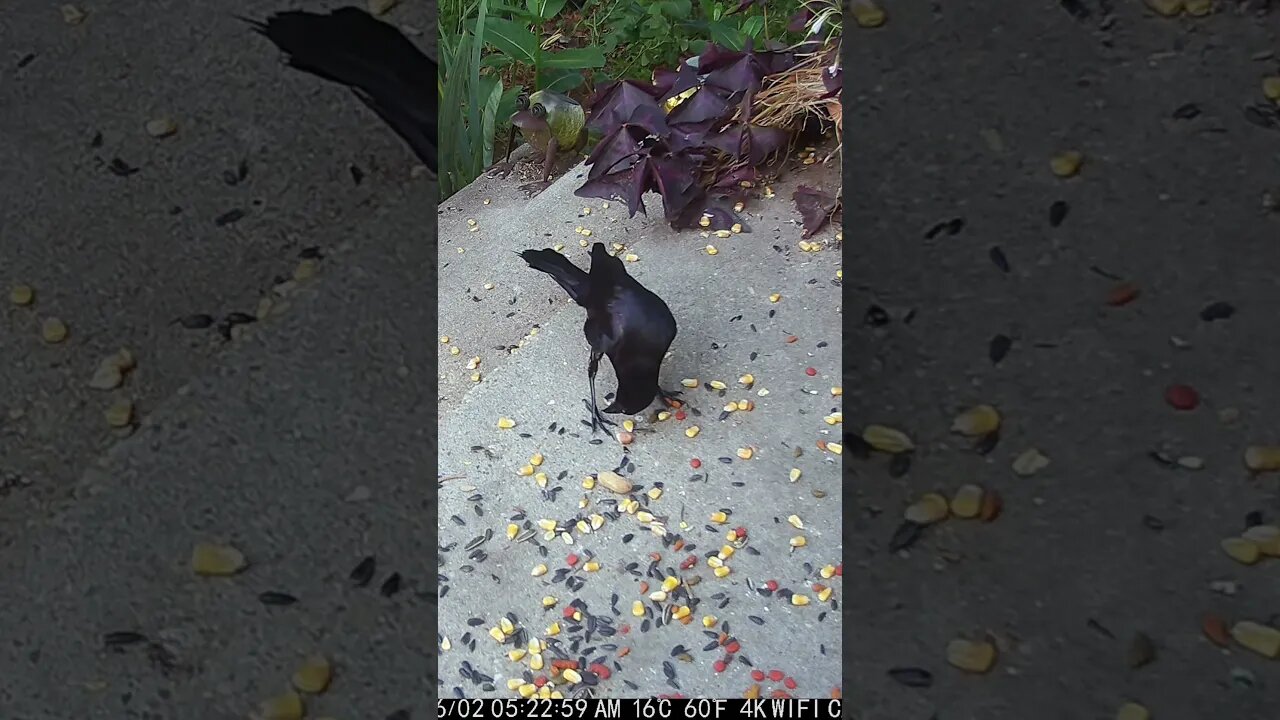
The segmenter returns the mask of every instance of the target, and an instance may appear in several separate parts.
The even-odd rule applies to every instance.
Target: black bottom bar
[[[465,720],[469,718],[524,718],[552,720],[598,719],[605,720],[638,717],[642,720],[730,720],[738,718],[757,720],[786,719],[809,720],[833,720],[842,716],[842,699],[816,699],[774,698],[753,700],[733,699],[668,699],[662,698],[620,699],[598,698],[553,700],[533,699],[443,699],[439,701],[438,718]]]

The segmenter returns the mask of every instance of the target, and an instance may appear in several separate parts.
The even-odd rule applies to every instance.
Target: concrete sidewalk
[[[527,636],[560,643],[546,655],[603,663],[612,673],[594,689],[598,695],[740,697],[753,683],[751,669],[783,672],[787,678],[760,682],[765,697],[794,679],[794,696],[825,697],[840,684],[842,578],[821,579],[819,569],[842,562],[840,459],[814,445],[823,439],[838,443],[841,429],[822,420],[842,405],[830,388],[840,385],[840,257],[833,227],[821,232],[822,252],[801,253],[791,193],[800,181],[834,191],[835,169],[809,169],[774,187],[777,197],[750,204],[746,211],[756,232],[724,239],[671,231],[662,221],[658,197],[646,198],[651,216],[628,220],[623,205],[572,197],[581,180],[580,166],[525,206],[499,182],[483,180],[445,205],[473,209],[442,214],[440,328],[460,354],[441,353],[442,405],[439,470],[451,478],[441,488],[442,594],[439,625],[451,648],[441,658],[442,695],[511,695],[505,681],[531,671],[528,656],[515,663],[488,633],[506,612],[514,613]],[[684,392],[692,413],[683,420],[638,420],[637,439],[628,452],[605,433],[594,439],[580,421],[585,418],[587,348],[582,333],[583,314],[549,278],[526,267],[516,251],[564,244],[563,253],[586,268],[587,255],[580,242],[624,243],[628,271],[670,303],[680,330],[663,370],[663,386],[679,389],[682,378],[697,378],[700,387]],[[670,534],[665,543],[632,514],[610,515],[623,496],[582,486],[585,476],[618,467],[625,456],[640,506],[664,522]],[[668,574],[690,581],[697,604],[691,625],[655,625],[663,607],[684,605],[689,599],[647,600]],[[745,527],[749,541],[729,559],[730,575],[716,579],[704,556],[717,553],[734,527]],[[713,665],[730,653],[714,641],[723,630],[741,646],[723,673]],[[568,529],[570,540],[544,540],[536,523],[549,519]],[[547,487],[517,472],[540,454]],[[507,524],[536,530],[526,543],[507,540]],[[582,532],[574,525],[596,513],[605,521],[595,532]],[[724,413],[723,405],[738,400],[755,402],[754,411]],[[598,382],[602,393],[612,391],[615,379],[605,363]],[[797,608],[779,594],[788,589],[813,601]],[[833,587],[832,602],[819,602],[813,582]],[[467,363],[478,355],[482,381],[473,384]],[[562,614],[575,601],[586,617],[574,622]],[[724,525],[708,519],[721,508],[731,514]],[[645,619],[631,615],[636,600],[648,607]],[[771,580],[780,591],[769,598],[758,593]],[[788,541],[803,535],[809,544],[792,552]],[[497,429],[500,416],[516,420],[515,429]],[[710,381],[725,382],[725,392],[707,390]],[[749,372],[756,380],[750,389],[738,383]],[[591,557],[600,564],[594,573],[583,568]],[[546,630],[559,620],[561,633],[551,637]],[[736,455],[741,448],[753,448],[749,461]],[[791,468],[801,470],[799,481],[789,482]],[[531,574],[542,563],[549,569],[542,577]],[[795,514],[805,529],[787,524]],[[644,493],[660,487],[656,501]]]

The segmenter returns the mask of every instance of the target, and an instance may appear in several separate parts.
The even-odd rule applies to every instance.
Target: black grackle
[[[669,402],[681,393],[660,389],[658,382],[660,365],[677,333],[676,321],[666,303],[627,274],[621,260],[608,254],[603,244],[595,243],[592,248],[590,272],[584,272],[555,250],[527,250],[519,254],[532,268],[548,274],[588,313],[583,331],[591,349],[588,370],[593,433],[605,425],[616,425],[602,416],[601,412],[634,414],[643,410],[658,396]],[[617,376],[618,387],[615,400],[601,411],[596,402],[595,380],[601,356],[608,356]]]
[[[343,7],[326,15],[300,11],[278,12],[263,22],[242,18],[289,56],[288,62],[291,67],[348,87],[407,143],[420,160],[433,172],[437,172],[438,116],[437,64],[422,52],[394,27],[355,7]]]

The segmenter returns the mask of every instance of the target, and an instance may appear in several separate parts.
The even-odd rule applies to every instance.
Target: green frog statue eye
[[[547,115],[547,110],[545,106],[541,104],[535,104],[530,109],[530,111],[535,118],[540,119],[545,119]]]
[[[516,104],[517,110],[522,111],[529,109],[529,97],[527,93],[522,93],[517,97]]]

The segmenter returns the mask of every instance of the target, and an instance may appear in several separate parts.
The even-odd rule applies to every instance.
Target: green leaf
[[[502,83],[498,80],[492,88],[485,103],[482,114],[482,130],[483,146],[480,171],[492,164],[494,147],[497,116],[498,108],[503,95]]]
[[[517,62],[529,65],[535,65],[539,49],[539,43],[532,31],[520,24],[500,18],[489,18],[485,24],[487,42],[505,53]]]
[[[541,59],[540,67],[546,69],[570,69],[574,70],[603,67],[605,60],[603,51],[598,47],[594,47],[565,49],[557,52],[544,54]]]
[[[708,24],[708,29],[712,40],[717,44],[735,51],[740,51],[744,47],[740,33],[725,21],[714,21]]]
[[[575,89],[583,84],[584,80],[580,72],[574,71],[559,71],[544,74],[540,79],[539,86],[542,89],[562,93],[566,93],[571,90]]]
[[[484,140],[483,136],[477,137],[478,133],[482,132],[482,105],[487,98],[481,95],[482,86],[479,74],[483,47],[487,28],[486,24],[488,0],[479,0],[477,23],[476,41],[471,49],[472,55],[470,63],[470,93],[467,99],[468,125],[466,136],[468,142],[466,147],[469,170],[474,174],[470,177],[477,177],[482,170]]]
[[[688,19],[692,14],[692,3],[688,0],[665,0],[660,3],[664,15],[673,19],[681,20]]]
[[[566,0],[526,0],[526,5],[530,13],[536,18],[542,21],[547,21],[553,19],[559,14],[566,4]]]
[[[753,38],[759,38],[764,26],[763,16],[757,15],[747,18],[741,25],[740,30],[742,35]]]
[[[503,70],[507,68],[515,62],[510,56],[503,54],[488,54],[483,57],[481,63],[484,68]]]

